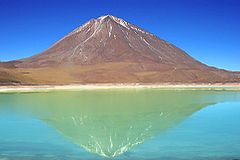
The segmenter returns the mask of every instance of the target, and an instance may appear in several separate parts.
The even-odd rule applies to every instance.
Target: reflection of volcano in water
[[[234,99],[238,97],[232,97],[225,92],[209,91],[183,91],[137,90],[118,90],[108,91],[100,90],[98,91],[61,92],[25,94],[18,95],[16,101],[27,109],[32,111],[41,119],[47,123],[73,142],[91,152],[107,157],[114,157],[123,153],[146,140],[163,132],[177,124],[195,112],[209,105],[220,102]]]

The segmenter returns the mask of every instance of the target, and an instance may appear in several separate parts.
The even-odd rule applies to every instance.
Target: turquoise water
[[[186,160],[190,159],[199,160],[207,159],[214,160],[227,160],[240,159],[240,92],[234,91],[166,90],[150,89],[118,89],[114,90],[57,91],[40,93],[0,93],[0,159],[15,159],[19,160],[34,159],[38,160],[47,159],[54,160],[109,159],[147,159]]]

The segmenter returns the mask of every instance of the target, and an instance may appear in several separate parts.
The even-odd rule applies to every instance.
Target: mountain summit
[[[109,62],[123,62],[123,61],[140,63],[154,63],[170,65],[177,67],[177,65],[186,65],[190,67],[194,64],[201,65],[181,50],[170,44],[158,38],[152,34],[142,29],[119,18],[110,15],[106,15],[89,21],[73,31],[54,44],[51,48],[44,52],[29,58],[22,60],[18,66],[23,67],[47,67],[56,65],[69,64],[81,65],[88,64],[93,64]]]
[[[240,78],[239,73],[222,70],[205,65],[191,57],[184,51],[146,31],[120,18],[115,17],[111,15],[106,15],[89,21],[71,32],[57,42],[47,50],[41,53],[28,58],[9,62],[7,66],[14,66],[15,70],[20,71],[20,75],[24,77],[26,83],[49,84],[87,83],[161,83],[165,82],[176,83],[196,83],[239,82]],[[22,82],[20,77],[20,82]]]

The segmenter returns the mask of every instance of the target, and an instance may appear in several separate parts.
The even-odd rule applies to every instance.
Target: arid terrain
[[[119,18],[108,15],[96,19],[92,19],[78,28],[68,34],[48,49],[48,50],[28,58],[7,62],[0,62],[0,85],[55,85],[74,84],[119,83],[149,83],[153,84],[160,83],[234,83],[240,83],[240,73],[228,71],[208,66],[196,60],[182,50],[171,44],[142,29]]]

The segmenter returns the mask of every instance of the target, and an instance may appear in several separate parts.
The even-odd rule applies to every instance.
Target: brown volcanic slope
[[[6,82],[7,73],[11,79],[10,83],[14,80],[19,83],[38,84],[59,84],[82,83],[163,83],[167,82],[174,83],[213,83],[220,82],[224,83],[231,82],[240,82],[240,74],[236,72],[231,72],[207,66],[194,59],[182,50],[144,30],[121,19],[113,16],[108,15],[91,20],[73,31],[64,37],[47,50],[41,53],[25,59],[0,64],[0,81]],[[6,80],[1,80],[4,76]]]

